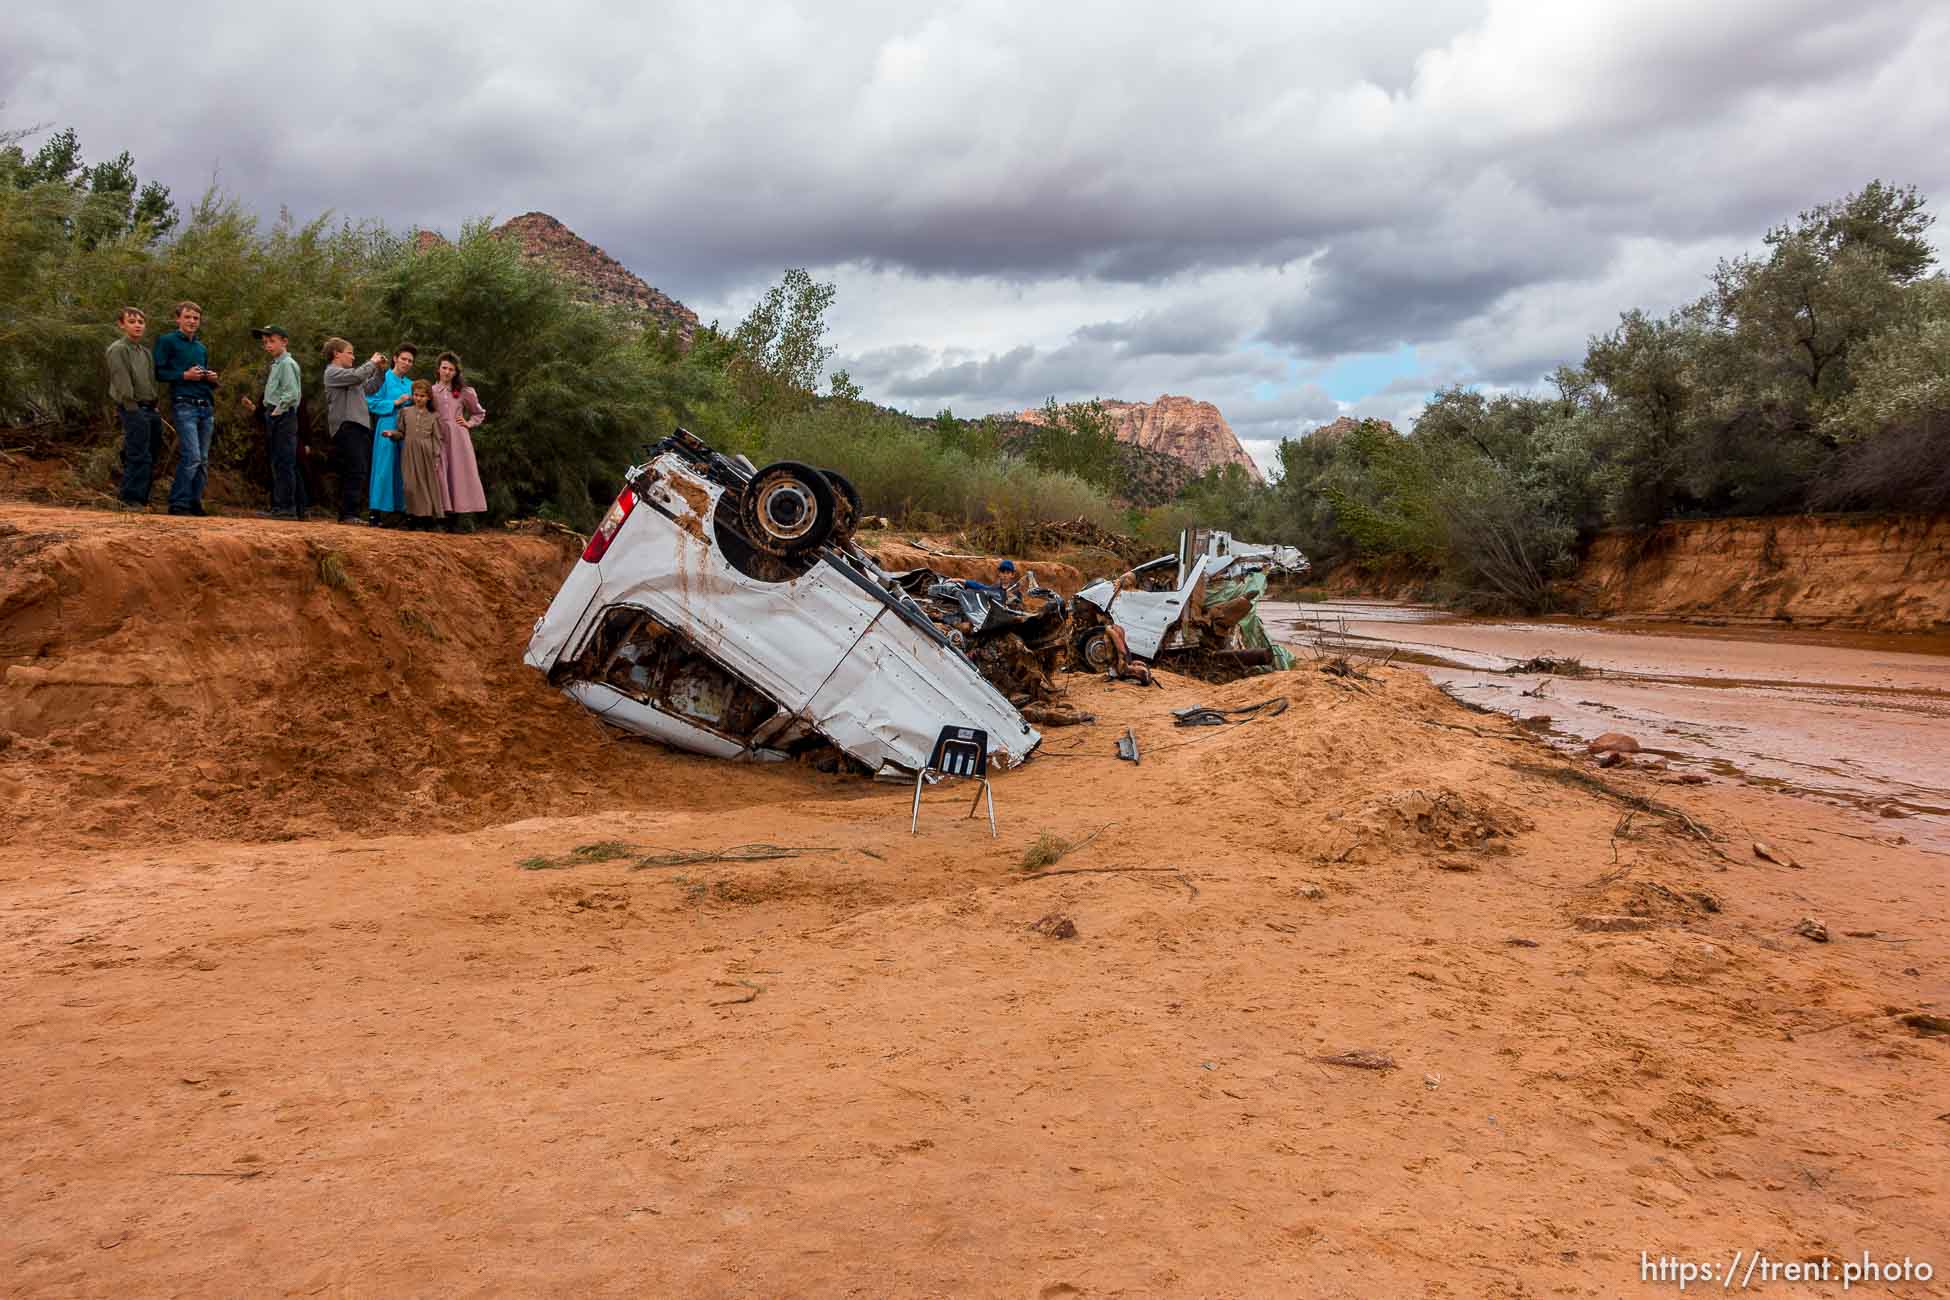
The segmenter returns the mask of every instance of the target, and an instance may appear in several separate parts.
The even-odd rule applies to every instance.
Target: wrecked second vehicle
[[[1080,589],[1074,605],[1071,663],[1080,670],[1112,672],[1127,660],[1161,665],[1213,680],[1228,680],[1251,673],[1292,667],[1292,656],[1268,636],[1256,613],[1270,572],[1303,573],[1310,567],[1298,548],[1239,542],[1223,530],[1191,529],[1181,533],[1178,551],[1141,565],[1116,580],[1101,579]]]
[[[605,721],[692,751],[725,758],[782,759],[834,747],[875,775],[910,775],[924,767],[944,726],[985,731],[992,763],[1007,768],[1026,760],[1042,739],[910,595],[850,542],[860,508],[857,492],[839,475],[787,461],[760,468],[715,451],[681,428],[626,474],[623,489],[534,631],[524,661]]]

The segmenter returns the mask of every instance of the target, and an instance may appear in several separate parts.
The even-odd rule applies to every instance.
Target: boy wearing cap
[[[272,517],[294,519],[300,518],[297,488],[297,440],[298,406],[301,395],[301,375],[298,362],[288,352],[288,332],[280,326],[267,325],[252,331],[272,358],[264,389],[262,403],[266,422],[272,478]]]
[[[162,423],[157,408],[157,387],[152,355],[141,343],[146,326],[144,314],[137,308],[125,307],[118,313],[117,326],[121,333],[109,346],[106,353],[110,399],[117,405],[124,437],[122,454],[123,470],[118,499],[126,509],[143,509],[149,504],[154,464],[162,445]]]
[[[996,581],[992,583],[971,579],[965,581],[963,585],[981,590],[998,599],[1006,599],[1009,587],[1016,579],[1016,567],[1011,560],[1006,558],[999,561],[997,568]]]

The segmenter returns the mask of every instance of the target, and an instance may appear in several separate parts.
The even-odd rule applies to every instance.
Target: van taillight
[[[619,495],[592,535],[582,555],[583,560],[592,562],[599,561],[636,504],[636,496],[633,490],[626,487]]]

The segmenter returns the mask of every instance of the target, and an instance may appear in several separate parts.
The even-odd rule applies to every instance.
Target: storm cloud
[[[867,396],[909,409],[972,412],[1096,395],[1143,399],[1171,390],[1213,400],[1259,445],[1377,399],[1403,378],[1322,385],[1340,358],[1412,353],[1415,372],[1504,386],[1533,382],[1634,304],[1660,311],[1698,293],[1716,258],[1753,248],[1765,227],[1878,177],[1946,193],[1950,10],[1926,0],[1688,2],[1232,4],[1195,15],[1181,4],[651,4],[629,11],[590,2],[344,11],[220,3],[175,9],[78,1],[0,15],[0,126],[75,125],[91,159],[130,149],[143,172],[190,198],[213,180],[266,214],[334,212],[451,232],[467,219],[545,209],[708,318],[735,319],[784,266],[805,266],[840,285],[832,341]]]

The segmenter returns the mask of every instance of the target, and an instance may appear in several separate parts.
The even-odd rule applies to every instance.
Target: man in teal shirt
[[[219,379],[218,372],[207,368],[208,348],[196,337],[202,318],[201,307],[192,301],[179,302],[174,313],[177,328],[159,337],[153,354],[155,379],[171,386],[171,404],[178,440],[178,462],[169,497],[169,514],[205,516],[202,498],[207,480],[207,462],[213,430],[213,386]]]
[[[298,519],[296,465],[299,400],[301,396],[301,376],[299,364],[288,352],[288,334],[282,326],[267,325],[252,331],[272,359],[264,390],[262,404],[267,426],[272,476],[272,518]]]

